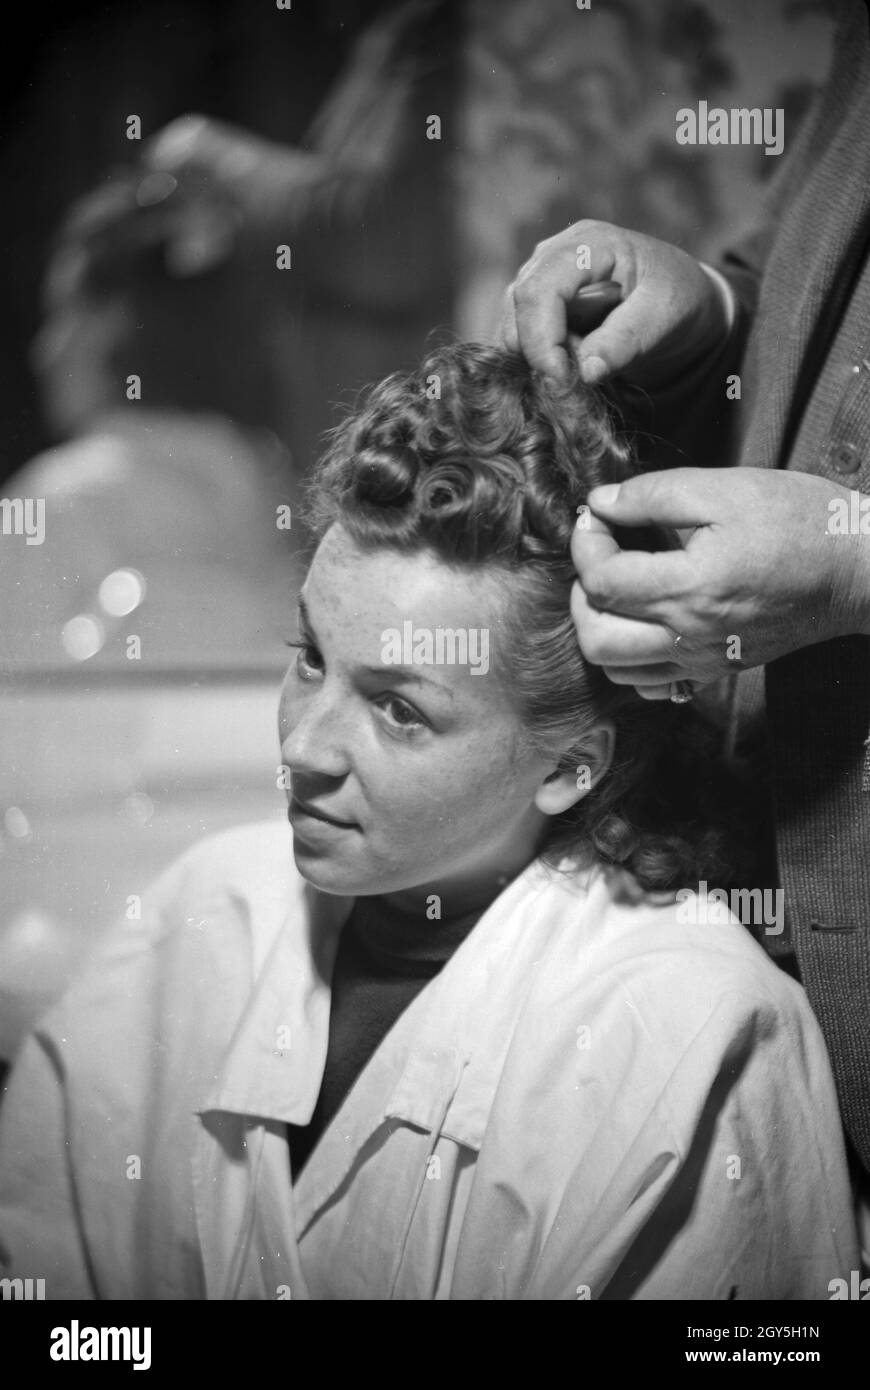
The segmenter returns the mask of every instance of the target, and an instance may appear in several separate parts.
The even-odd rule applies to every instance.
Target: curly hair
[[[584,761],[584,737],[606,717],[616,728],[616,759],[606,775],[569,810],[553,818],[542,854],[550,862],[591,860],[623,866],[646,891],[669,891],[697,880],[728,886],[745,870],[747,829],[734,777],[719,755],[719,731],[695,708],[642,700],[631,686],[617,686],[581,655],[568,605],[576,573],[568,551],[577,511],[595,485],[623,480],[636,471],[631,448],[602,393],[577,381],[561,386],[531,370],[520,354],[463,341],[436,348],[411,372],[394,374],[368,390],[332,431],[309,488],[309,513],[315,539],[338,520],[360,547],[431,552],[453,567],[490,567],[510,573],[511,597],[502,662],[528,741],[574,776]],[[673,547],[676,539],[657,528],[617,533],[622,546],[649,550]]]

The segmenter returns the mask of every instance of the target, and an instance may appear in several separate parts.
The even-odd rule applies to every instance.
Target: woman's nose
[[[342,777],[349,771],[347,723],[337,703],[322,687],[298,700],[282,702],[279,718],[282,763],[294,774]]]

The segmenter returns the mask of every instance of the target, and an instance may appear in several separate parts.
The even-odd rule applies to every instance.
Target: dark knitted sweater
[[[316,1144],[373,1053],[406,1008],[441,969],[482,915],[485,907],[431,921],[422,913],[400,909],[380,898],[362,898],[358,900],[340,938],[333,973],[327,1057],[320,1092],[309,1125],[287,1125],[292,1172],[296,1179]]]

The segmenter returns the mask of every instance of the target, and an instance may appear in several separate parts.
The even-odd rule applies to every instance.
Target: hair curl
[[[528,739],[573,775],[584,761],[584,738],[602,717],[614,721],[617,753],[609,772],[569,810],[554,818],[543,852],[551,863],[569,856],[576,862],[592,857],[628,869],[646,891],[668,891],[704,878],[711,884],[733,884],[746,868],[748,827],[736,780],[719,755],[720,733],[696,708],[642,700],[631,686],[616,686],[582,657],[568,608],[576,574],[568,551],[577,511],[593,486],[625,479],[636,471],[631,446],[620,433],[604,395],[576,380],[561,386],[531,370],[521,355],[465,341],[436,348],[415,371],[394,374],[369,389],[327,437],[327,447],[311,481],[309,496],[311,527],[318,538],[337,520],[362,548],[385,547],[407,553],[429,550],[451,566],[500,568],[511,573],[511,602],[506,629],[510,683]],[[620,532],[620,543],[627,548],[660,549],[672,547],[675,539],[657,528]]]

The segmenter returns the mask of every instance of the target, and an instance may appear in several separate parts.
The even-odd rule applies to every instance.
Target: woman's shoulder
[[[222,982],[237,981],[240,989],[250,988],[283,924],[302,917],[304,887],[294,863],[290,829],[285,820],[250,823],[208,835],[185,849],[138,898],[131,900],[124,917],[114,922],[101,934],[61,1003],[74,1008],[81,1007],[82,996],[94,990],[105,996],[110,981],[115,998],[174,997],[185,993],[219,993]]]
[[[593,877],[584,893],[568,883],[552,890],[562,901],[560,921],[537,962],[531,988],[526,995],[514,1054],[525,1056],[523,1079],[532,1074],[535,1086],[557,1087],[569,1101],[579,1085],[604,1098],[607,1106],[631,1102],[632,1095],[678,1094],[680,1108],[693,1096],[700,1104],[722,1071],[743,1078],[741,1085],[764,1092],[772,1076],[788,1077],[798,1089],[829,1097],[832,1091],[824,1040],[803,988],[776,965],[734,913],[708,922],[693,920],[676,896],[653,898],[605,873]]]
[[[577,944],[583,948],[574,955],[578,985],[592,977],[631,998],[643,1014],[670,1012],[691,1027],[714,1014],[744,1020],[749,1014],[782,1022],[787,1018],[801,1022],[813,1019],[803,988],[777,965],[760,942],[782,934],[781,898],[774,889],[717,891],[702,883],[663,894],[646,894],[629,875],[618,871],[605,870],[588,875],[584,909],[577,913]]]
[[[190,845],[167,867],[153,885],[151,895],[162,900],[192,894],[211,896],[233,894],[252,900],[265,895],[289,892],[299,878],[293,859],[291,830],[285,818],[243,824],[209,834]]]
[[[290,903],[301,881],[293,859],[292,836],[286,820],[268,820],[239,825],[209,834],[182,850],[146,889],[142,899],[142,919],[157,936],[168,930],[195,927],[199,932],[207,928],[211,917],[232,905],[254,925],[268,908]]]
[[[39,1032],[52,1037],[86,1075],[104,1066],[97,1059],[108,1050],[105,1066],[113,1077],[123,1057],[126,1068],[178,1066],[178,1058],[218,1055],[249,1002],[257,980],[283,926],[303,920],[304,904],[299,896],[300,913],[292,911],[302,882],[294,865],[289,825],[271,821],[245,825],[205,837],[185,850],[142,895],[141,907],[105,931],[62,997],[40,1021]]]

